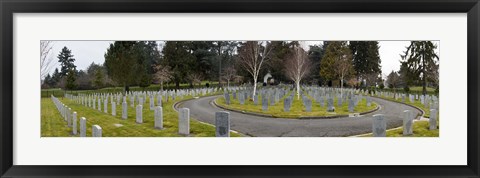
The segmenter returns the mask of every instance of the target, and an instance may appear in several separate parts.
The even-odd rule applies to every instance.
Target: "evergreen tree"
[[[52,78],[50,74],[47,74],[44,79],[43,81],[43,85],[46,85],[48,87],[52,87],[51,83],[52,85]]]
[[[401,55],[402,60],[401,63],[401,72],[405,73],[404,76],[408,77],[407,81],[416,80],[422,85],[422,92],[424,96],[427,92],[426,88],[428,82],[433,82],[438,81],[438,66],[437,62],[439,59],[438,55],[434,52],[437,46],[430,41],[412,41],[410,45],[406,49],[403,55]]]
[[[59,59],[58,62],[60,62],[61,67],[60,76],[63,77],[67,77],[65,87],[68,90],[75,89],[76,85],[75,83],[76,75],[76,67],[74,63],[75,59],[72,57],[74,56],[70,50],[65,46],[61,51],[57,57]]]
[[[119,84],[123,86],[125,91],[129,91],[129,86],[134,84],[137,76],[136,72],[137,72],[139,67],[135,58],[135,49],[136,41],[116,41],[110,45],[105,55],[105,61],[104,65],[107,71],[107,74],[115,81]]]
[[[377,41],[349,41],[349,47],[352,52],[353,56],[353,66],[356,72],[358,79],[366,79],[371,78],[368,76],[378,76],[381,72],[381,61],[378,50],[379,50],[379,46]],[[374,81],[367,81],[367,86],[372,85]]]
[[[95,72],[94,77],[94,81],[93,81],[95,88],[97,88],[98,89],[103,87],[104,85],[104,75],[102,70],[100,69],[102,68],[97,68],[97,70]]]
[[[344,55],[350,55],[351,57],[351,52],[347,46],[347,43],[344,41],[329,41],[325,50],[325,52],[321,60],[320,65],[320,76],[326,81],[331,81],[335,79],[340,79],[337,74],[336,68],[337,62],[337,60],[341,59]]]
[[[191,50],[191,42],[183,41],[167,41],[164,46],[162,53],[164,54],[163,59],[164,57],[164,63],[170,67],[173,73],[173,77],[172,81],[175,82],[177,90],[179,87],[181,82],[185,82],[188,74],[193,71],[195,63],[195,59],[196,59]]]
[[[75,89],[77,85],[76,84],[75,82],[76,78],[76,71],[72,69],[67,73],[66,84],[66,86],[65,86],[67,90],[71,90]]]
[[[60,81],[62,77],[61,76],[60,72],[59,71],[57,67],[52,75],[51,87],[56,87]]]
[[[270,60],[268,62],[266,66],[266,70],[259,76],[263,77],[268,71],[276,81],[289,81],[290,79],[286,77],[285,72],[286,68],[285,67],[285,63],[287,60],[287,56],[289,56],[295,46],[298,47],[299,45],[298,41],[290,41],[292,42],[284,41],[272,41],[271,44],[273,48],[272,48]]]
[[[324,53],[324,49],[322,45],[311,45],[308,51],[308,55],[312,63],[312,68],[311,75],[305,80],[309,81],[321,83],[320,70],[320,63]]]

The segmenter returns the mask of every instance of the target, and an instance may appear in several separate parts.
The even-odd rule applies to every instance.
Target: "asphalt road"
[[[387,121],[387,129],[402,126],[402,114],[404,110],[411,110],[416,116],[420,111],[410,106],[372,97],[372,101],[380,105],[380,109],[372,113],[358,117],[345,117],[330,119],[289,119],[262,117],[244,114],[239,112],[227,111],[230,112],[231,125],[231,129],[248,136],[261,137],[339,137],[357,135],[371,132],[372,124],[372,116],[375,114],[384,114]],[[217,107],[213,104],[213,100],[219,96],[213,96],[200,98],[182,102],[177,105],[178,108],[189,108],[191,116],[194,119],[211,124],[215,124],[215,112],[226,110]]]

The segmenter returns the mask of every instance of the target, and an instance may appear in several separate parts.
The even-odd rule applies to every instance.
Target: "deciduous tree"
[[[297,98],[298,99],[300,99],[300,84],[302,79],[306,77],[309,73],[311,69],[312,65],[311,61],[308,56],[306,52],[300,47],[294,47],[291,51],[287,56],[284,64],[285,66],[285,75],[294,82],[296,86]]]
[[[240,47],[239,52],[239,62],[242,67],[253,77],[253,92],[252,96],[255,96],[256,92],[257,82],[258,77],[262,68],[264,64],[268,59],[270,53],[272,49],[271,43],[267,41],[247,41]]]

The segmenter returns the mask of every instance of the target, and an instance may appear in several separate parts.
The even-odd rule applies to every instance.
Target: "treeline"
[[[57,57],[61,65],[61,70],[55,69],[54,75],[47,75],[44,79],[43,88],[58,87],[70,90],[79,89],[97,89],[105,87],[120,86],[127,90],[132,86],[147,87],[153,84],[160,84],[162,88],[164,83],[174,84],[177,88],[183,83],[187,83],[192,87],[198,85],[203,81],[220,81],[220,85],[228,85],[232,82],[239,84],[247,83],[257,84],[253,81],[263,82],[263,77],[269,72],[274,80],[273,84],[280,83],[300,83],[327,86],[347,86],[360,88],[375,87],[383,87],[385,82],[382,78],[381,61],[378,51],[380,47],[377,41],[326,41],[320,44],[306,46],[305,42],[300,41],[168,41],[158,44],[154,41],[116,41],[108,47],[104,56],[106,61],[102,64],[93,63],[85,70],[76,70],[74,54],[65,46]],[[436,56],[423,49],[435,49],[431,42],[413,42],[406,49],[405,54],[401,54],[402,70],[396,73],[404,74],[400,78],[404,85],[436,85],[432,75],[438,73],[438,64],[426,60]],[[393,81],[386,81],[395,88],[401,82]],[[437,67],[424,67],[420,65],[423,61]],[[305,72],[292,73],[293,69],[309,70]]]

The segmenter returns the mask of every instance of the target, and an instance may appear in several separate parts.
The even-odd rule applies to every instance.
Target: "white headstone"
[[[159,129],[163,129],[163,113],[162,109],[164,109],[160,106],[156,106],[154,111],[155,127],[155,128]]]
[[[386,122],[385,118],[383,114],[377,114],[373,115],[372,129],[373,135],[375,137],[385,137],[386,135]]]
[[[216,133],[216,137],[228,137],[230,136],[229,132],[230,128],[230,116],[229,112],[221,111],[215,113],[215,119]]]
[[[137,105],[136,110],[136,123],[141,123],[139,124],[143,123],[142,112],[143,114],[142,110],[143,106],[141,105]]]
[[[435,109],[430,109],[429,125],[429,129],[432,130],[436,130],[437,128],[437,110]]]
[[[93,125],[92,128],[92,137],[102,137],[102,128],[98,125]]]
[[[179,111],[179,123],[178,121],[179,134],[186,135],[190,134],[190,113],[188,108],[180,108]]]
[[[407,110],[403,111],[404,116],[403,119],[403,135],[409,135],[413,134],[413,121],[412,112],[410,110]]]
[[[127,114],[128,110],[127,103],[124,101],[122,104],[122,117],[123,119],[127,119],[128,115]]]
[[[73,135],[77,135],[77,112],[73,112],[72,120],[73,124],[72,122],[73,126],[73,132],[72,130]]]
[[[116,116],[116,102],[112,102],[111,105],[112,105],[111,108],[112,112],[112,116]]]
[[[80,119],[80,137],[86,137],[86,118],[82,117]]]

